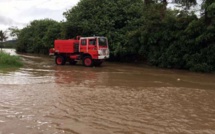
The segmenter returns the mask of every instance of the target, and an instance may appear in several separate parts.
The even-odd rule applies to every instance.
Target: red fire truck
[[[74,65],[78,62],[77,61],[81,60],[85,66],[89,67],[94,65],[97,66],[101,65],[105,59],[109,58],[109,54],[108,41],[106,37],[94,36],[96,37],[83,37],[77,36],[76,39],[62,40],[55,40],[54,44],[54,48],[51,48],[49,51],[49,55],[54,55],[55,57],[55,63],[58,65],[63,65],[67,62],[68,62],[73,65]]]

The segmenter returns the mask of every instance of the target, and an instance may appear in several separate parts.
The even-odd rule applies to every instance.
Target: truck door
[[[87,45],[88,47],[87,43],[87,39],[81,39],[80,42],[80,52],[86,53],[87,51]]]
[[[92,38],[88,39],[88,51],[95,51],[97,48],[96,38]]]

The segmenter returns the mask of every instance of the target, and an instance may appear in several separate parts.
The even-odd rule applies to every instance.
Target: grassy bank
[[[23,66],[23,62],[22,64],[20,57],[12,55],[11,55],[0,50],[0,69],[9,68],[15,68]]]

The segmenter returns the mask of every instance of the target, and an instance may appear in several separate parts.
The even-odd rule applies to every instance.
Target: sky
[[[0,0],[0,30],[4,31],[13,26],[14,27],[22,28],[26,26],[32,21],[34,20],[43,19],[47,18],[56,20],[57,21],[62,21],[64,18],[62,13],[70,9],[74,6],[80,1],[78,0]]]

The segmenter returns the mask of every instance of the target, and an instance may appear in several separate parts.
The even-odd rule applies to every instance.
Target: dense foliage
[[[169,68],[190,69],[188,70],[196,71],[209,72],[215,70],[215,54],[212,53],[215,49],[215,22],[208,25],[204,24],[204,19],[198,19],[195,15],[182,12],[177,12],[167,11],[164,18],[158,14],[154,14],[149,17],[153,17],[153,19],[147,18],[144,20],[146,25],[142,26],[137,32],[131,39],[136,38],[140,43],[138,44],[144,44],[137,47],[137,52],[149,62],[147,63],[161,67]],[[130,42],[131,44],[135,42]]]
[[[113,0],[104,0],[100,1],[96,0],[80,0],[80,2],[74,7],[63,13],[67,21],[59,23],[49,20],[44,20],[34,21],[28,26],[20,31],[18,38],[18,45],[17,50],[23,52],[44,53],[48,52],[48,48],[52,47],[54,39],[61,38],[69,39],[78,35],[85,36],[91,36],[96,35],[108,37],[111,51],[111,60],[119,61],[134,62],[134,61],[141,62],[143,61],[149,64],[166,68],[171,68],[186,69],[194,71],[210,72],[215,70],[215,54],[213,53],[215,50],[215,2],[212,0],[204,0],[202,6],[202,16],[197,17],[196,15],[188,11],[189,7],[196,4],[196,0],[177,0],[171,1],[182,5],[182,11],[170,10],[166,8],[169,1],[165,0]]]
[[[36,20],[30,23],[30,25],[29,25],[23,29],[18,33],[17,48],[16,48],[18,52],[36,53],[47,54],[49,49],[49,48],[53,47],[54,40],[60,37],[61,29],[60,31],[61,27],[60,23],[57,22],[53,20],[47,19],[43,19],[45,20]]]

